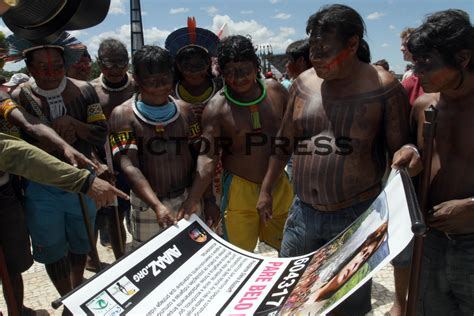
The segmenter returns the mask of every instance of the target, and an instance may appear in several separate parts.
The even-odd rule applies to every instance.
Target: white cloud
[[[375,20],[379,19],[387,14],[379,12],[378,12],[374,12],[370,14],[367,17],[368,20]]]
[[[242,14],[252,14],[255,12],[252,10],[245,10],[240,12]]]
[[[109,11],[110,14],[126,14],[125,5],[125,0],[111,0]]]
[[[278,19],[286,20],[290,18],[291,16],[291,14],[283,13],[281,12],[279,13],[274,16],[273,17],[273,18]]]
[[[214,6],[210,6],[210,7],[201,8],[201,9],[206,11],[209,16],[213,16],[217,14],[219,11],[219,9]]]
[[[110,31],[104,32],[94,36],[85,42],[91,55],[92,56],[96,56],[101,41],[106,38],[115,38],[123,42],[127,47],[130,52],[131,50],[130,29],[130,25],[126,24],[121,26],[117,31]],[[161,30],[155,27],[150,28],[144,29],[144,36],[145,44],[149,44],[158,45],[163,47],[166,38],[171,32],[166,30]]]
[[[389,29],[393,31],[394,30],[396,30],[396,27],[394,25],[390,25],[389,28]]]
[[[250,35],[255,46],[271,44],[274,53],[283,53],[288,45],[296,39],[291,37],[296,35],[296,30],[291,27],[281,27],[277,30],[272,30],[264,25],[254,20],[233,21],[228,15],[216,15],[213,19],[213,23],[211,30],[217,33],[224,23],[227,23],[225,35],[243,35],[245,36]]]
[[[268,1],[272,4],[275,4],[279,2],[279,0],[270,0]]]
[[[188,8],[181,7],[179,8],[174,8],[170,9],[169,13],[172,14],[177,14],[189,12],[191,10]]]
[[[391,46],[387,43],[383,43],[381,46],[381,47],[386,48],[386,47],[390,47]]]
[[[81,41],[80,37],[87,36],[88,34],[88,32],[84,30],[75,30],[71,31],[68,31],[71,35],[75,37]]]

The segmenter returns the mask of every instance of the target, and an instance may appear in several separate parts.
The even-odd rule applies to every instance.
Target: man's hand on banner
[[[94,199],[96,204],[97,208],[113,204],[116,196],[128,200],[129,196],[120,190],[116,188],[106,181],[103,180],[96,177],[93,181],[89,190],[87,194],[90,198]]]
[[[257,203],[257,210],[259,214],[260,218],[260,222],[264,225],[266,225],[267,221],[271,219],[272,217],[272,197],[271,193],[263,192],[264,191],[260,192],[259,199]]]
[[[466,198],[468,199],[454,200],[447,201],[433,207],[433,212],[428,217],[428,222],[430,226],[446,233],[451,234],[467,234],[474,233],[474,202],[472,198]]]
[[[422,160],[419,153],[417,149],[414,145],[408,144],[401,147],[394,155],[391,168],[396,169],[407,168],[409,174],[411,178],[417,175],[422,171],[423,167]]]
[[[177,223],[177,220],[172,216],[173,212],[167,207],[161,203],[159,203],[159,204],[153,207],[153,209],[156,213],[157,221],[160,227],[165,228],[166,228],[173,225]]]

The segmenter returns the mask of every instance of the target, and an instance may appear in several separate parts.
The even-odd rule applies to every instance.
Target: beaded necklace
[[[231,96],[226,85],[224,85],[223,91],[226,98],[229,101],[240,107],[248,107],[251,114],[252,126],[254,132],[260,132],[262,127],[261,126],[260,116],[258,110],[258,104],[266,98],[267,92],[266,87],[264,83],[261,79],[256,79],[261,88],[262,92],[260,96],[256,99],[252,101],[248,102],[242,102],[235,99]]]

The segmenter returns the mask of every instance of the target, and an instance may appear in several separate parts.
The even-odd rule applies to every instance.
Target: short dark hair
[[[60,54],[64,63],[65,63],[64,52],[62,49],[55,47],[43,47],[29,51],[25,53],[25,63],[27,67],[29,67],[33,61],[33,57],[34,53],[35,52],[41,49],[52,49],[56,50],[61,53]]]
[[[218,45],[217,52],[218,62],[222,71],[228,62],[242,62],[249,61],[253,62],[257,69],[258,70],[257,75],[260,79],[261,75],[260,76],[261,69],[260,60],[256,54],[256,50],[252,43],[251,39],[241,35],[233,35],[222,39]]]
[[[209,61],[208,73],[209,77],[211,78],[213,77],[211,63],[211,57],[207,51],[202,48],[195,46],[190,45],[181,49],[177,55],[176,54],[175,61],[176,63],[180,63],[190,58],[195,57],[200,57]],[[175,69],[177,80],[184,80],[184,76],[176,66]]]
[[[338,4],[324,6],[317,12],[309,17],[307,22],[306,33],[311,36],[320,36],[335,31],[338,36],[346,43],[352,36],[357,35],[359,38],[359,44],[357,52],[357,56],[362,62],[369,63],[371,59],[369,46],[363,37],[366,32],[365,24],[359,13],[353,9],[347,6]]]
[[[464,49],[471,51],[471,58],[467,68],[470,71],[474,71],[474,30],[468,14],[464,11],[455,9],[440,11],[432,14],[425,18],[423,24],[419,27],[410,35],[407,46],[415,59],[436,50],[441,56],[444,62],[453,67],[460,69],[461,67],[455,55],[460,51]]]
[[[390,70],[388,61],[384,60],[386,59],[382,59],[377,61],[373,64],[376,65],[383,67],[386,71],[389,71]]]
[[[173,59],[169,51],[160,47],[156,46],[149,45],[145,45],[134,53],[132,62],[133,66],[134,73],[139,79],[142,74],[142,69],[147,69],[148,74],[153,74],[168,71],[174,73]]]
[[[285,53],[286,54],[288,58],[290,58],[295,61],[302,56],[306,62],[310,64],[309,53],[310,47],[308,39],[304,39],[302,40],[298,40],[293,42],[289,45],[288,46]]]
[[[129,55],[128,56],[128,51],[124,43],[119,40],[112,38],[107,38],[103,40],[102,40],[99,46],[98,53],[98,57],[101,58],[107,52],[115,52],[122,55],[124,58],[128,59]]]

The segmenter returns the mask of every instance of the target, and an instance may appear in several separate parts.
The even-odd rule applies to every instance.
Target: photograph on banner
[[[325,246],[310,254],[294,258],[270,258],[244,251],[230,244],[215,234],[195,214],[188,220],[183,220],[156,236],[64,298],[62,302],[75,314],[100,315],[134,315],[189,314],[210,315],[253,314],[264,315],[285,314],[326,314],[367,281],[403,249],[412,238],[410,217],[404,186],[398,173],[367,210],[343,232]]]
[[[349,227],[336,238],[316,252],[308,266],[286,302],[281,312],[283,314],[305,314],[309,312],[319,314],[330,307],[353,288],[360,286],[360,281],[365,277],[390,254],[388,242],[388,206],[385,191],[383,191],[368,209]]]

